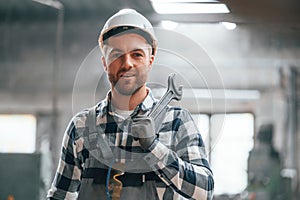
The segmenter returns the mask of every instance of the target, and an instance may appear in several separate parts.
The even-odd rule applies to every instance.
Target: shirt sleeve
[[[204,143],[200,134],[189,112],[181,109],[177,110],[176,109],[172,111],[172,120],[168,122],[164,122],[165,131],[169,134],[171,134],[170,140],[173,140],[169,146],[162,143],[158,138],[150,147],[150,153],[145,156],[146,161],[158,175],[165,184],[184,197],[190,199],[212,199],[213,195],[214,183],[212,172],[209,165],[205,151]]]
[[[74,139],[76,130],[73,120],[72,120],[65,131],[62,144],[62,148],[61,155],[55,176],[50,189],[49,190],[47,196],[48,199],[55,199],[59,200],[68,199],[72,200],[73,199],[77,199],[81,176],[81,171],[76,161],[76,147],[74,143]]]

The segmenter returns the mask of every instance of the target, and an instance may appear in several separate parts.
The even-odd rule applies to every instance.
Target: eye
[[[134,52],[133,55],[135,57],[143,57],[143,54],[138,52]]]
[[[123,55],[120,53],[114,52],[116,53],[113,53],[109,56],[112,58],[118,58]]]
[[[121,56],[124,55],[120,52],[113,52],[108,55],[108,60],[109,62],[113,62],[118,60],[123,57]]]

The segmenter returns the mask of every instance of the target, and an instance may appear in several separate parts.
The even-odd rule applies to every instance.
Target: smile
[[[136,75],[132,74],[121,74],[120,76],[121,78],[125,78],[134,77]]]

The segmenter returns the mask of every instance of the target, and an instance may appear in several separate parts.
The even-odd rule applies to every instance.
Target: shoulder
[[[194,124],[192,123],[194,123],[193,119],[189,111],[185,108],[180,107],[176,106],[168,106],[167,109],[166,114],[163,121],[164,124],[168,124],[172,126],[173,127],[177,127],[177,130],[180,126],[184,125]]]
[[[86,121],[89,115],[90,110],[95,109],[96,109],[97,116],[98,115],[104,115],[102,114],[106,112],[106,104],[107,106],[106,100],[103,100],[101,101],[95,105],[89,108],[86,108],[79,112],[74,115],[71,121],[74,125],[75,128],[84,128],[86,125]]]
[[[88,115],[89,109],[87,108],[79,112],[74,115],[71,121],[73,124],[75,128],[80,128],[85,126],[85,123]]]
[[[191,114],[190,111],[185,108],[176,106],[168,106],[167,111],[167,112],[169,115],[171,114],[175,115],[173,116],[179,118],[189,119],[191,118]]]

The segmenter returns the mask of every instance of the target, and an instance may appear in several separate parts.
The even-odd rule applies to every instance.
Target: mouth
[[[123,73],[125,74],[120,74],[120,78],[130,78],[136,76],[132,73]]]

